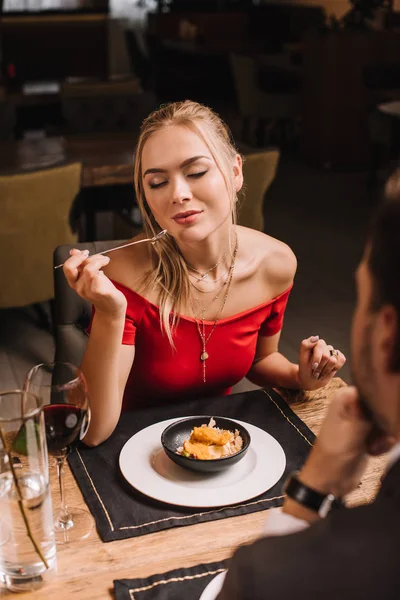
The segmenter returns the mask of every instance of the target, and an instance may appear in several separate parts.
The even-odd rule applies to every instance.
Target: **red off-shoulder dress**
[[[127,309],[122,344],[135,346],[135,356],[133,365],[126,384],[123,401],[123,410],[163,403],[168,400],[177,401],[190,398],[217,395],[228,395],[233,385],[240,381],[248,373],[254,359],[258,335],[265,336],[273,336],[281,330],[286,306],[292,286],[280,295],[267,302],[219,321],[207,344],[207,352],[209,356],[207,360],[206,382],[203,381],[203,367],[201,359],[202,345],[195,319],[181,315],[174,337],[175,349],[171,347],[168,338],[161,330],[159,308],[134,291],[120,283],[113,280],[113,284],[127,297]],[[204,321],[206,339],[214,323],[213,321]]]

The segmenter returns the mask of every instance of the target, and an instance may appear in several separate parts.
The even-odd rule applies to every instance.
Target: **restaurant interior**
[[[133,189],[133,157],[141,123],[152,110],[167,102],[191,99],[212,107],[229,126],[239,152],[244,156],[245,191],[240,197],[239,224],[262,231],[288,244],[297,256],[298,268],[279,347],[288,359],[296,362],[300,340],[317,333],[349,357],[349,332],[355,297],[354,272],[361,256],[368,220],[378,201],[384,180],[396,165],[400,144],[400,0],[356,2],[341,0],[0,0],[0,389],[21,389],[27,371],[39,363],[48,363],[61,356],[66,327],[83,330],[87,323],[79,308],[69,312],[54,292],[53,250],[59,246],[99,249],[114,246],[142,231],[142,221]],[[225,570],[234,549],[260,536],[266,511],[281,505],[282,492],[278,481],[266,492],[233,503],[181,503],[131,488],[119,472],[118,456],[134,424],[128,419],[108,441],[95,449],[80,448],[71,453],[65,475],[66,493],[71,503],[90,509],[96,525],[86,539],[57,547],[58,573],[43,586],[21,594],[33,599],[57,592],[59,599],[130,598],[198,598],[212,578]],[[296,457],[285,457],[293,468],[305,459],[334,390],[351,382],[351,367],[347,362],[326,392],[280,393],[291,404],[290,415],[271,392],[268,401],[285,416],[280,439],[296,446]],[[354,504],[374,497],[382,465],[377,458],[351,499]],[[256,419],[261,390],[245,379],[233,389],[242,403],[246,394],[254,394],[254,414],[242,420]],[[157,413],[157,420],[183,417],[181,406]],[[58,498],[56,469],[50,460],[51,493]],[[142,429],[156,420],[143,410],[138,419]],[[56,275],[56,293],[66,294],[61,269]],[[81,346],[70,360],[78,364],[84,350]],[[204,415],[219,407],[207,401]],[[196,414],[196,406],[188,403],[187,414]],[[225,416],[240,417],[233,410]]]

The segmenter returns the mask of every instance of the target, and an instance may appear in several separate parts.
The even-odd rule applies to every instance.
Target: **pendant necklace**
[[[236,241],[231,264],[227,281],[224,283],[224,287],[226,283],[226,289],[222,303],[219,311],[207,338],[205,333],[204,314],[206,309],[203,308],[200,323],[197,318],[194,311],[193,305],[191,306],[193,314],[197,327],[198,332],[201,342],[202,350],[200,356],[200,360],[202,363],[203,383],[206,383],[206,362],[209,358],[209,354],[207,351],[207,345],[219,321],[226,303],[232,281],[238,247],[238,241],[236,238]],[[218,297],[218,293],[213,299],[210,304]]]

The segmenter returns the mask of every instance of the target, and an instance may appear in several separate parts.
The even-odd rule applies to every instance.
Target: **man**
[[[400,599],[400,269],[400,171],[390,179],[385,190],[385,201],[379,209],[368,239],[363,257],[356,274],[358,297],[352,327],[352,369],[356,386],[342,389],[333,400],[318,438],[301,472],[289,478],[286,489],[288,496],[281,512],[271,518],[270,530],[281,535],[264,538],[238,551],[233,558],[222,590],[217,600],[256,600],[268,598],[283,600],[309,600],[316,597],[325,600],[386,599]],[[341,499],[357,487],[370,455],[383,453],[391,447],[387,470],[374,503],[349,509],[338,506],[334,499]]]

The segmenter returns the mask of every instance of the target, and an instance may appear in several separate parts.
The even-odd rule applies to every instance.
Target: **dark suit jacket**
[[[238,550],[233,557],[223,589],[217,600],[310,600],[314,599],[329,600],[400,600],[400,460],[394,464],[385,477],[376,499],[373,503],[355,508],[333,510],[327,518],[298,533],[276,537],[263,538],[251,545]]]

